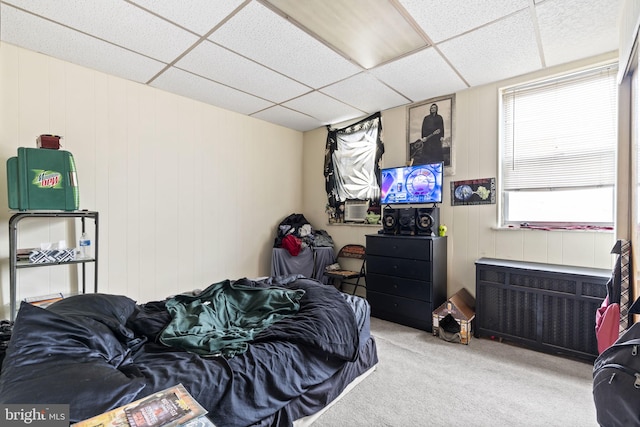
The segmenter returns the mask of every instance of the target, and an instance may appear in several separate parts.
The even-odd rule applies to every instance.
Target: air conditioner
[[[369,200],[345,200],[344,219],[345,222],[365,222],[367,213],[369,206]]]

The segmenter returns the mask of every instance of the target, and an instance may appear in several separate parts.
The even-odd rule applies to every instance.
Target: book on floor
[[[179,384],[128,404],[72,425],[71,427],[94,427],[112,425],[117,425],[135,427],[176,427],[180,426],[203,427],[216,426],[205,416],[207,411],[190,395],[183,385]]]

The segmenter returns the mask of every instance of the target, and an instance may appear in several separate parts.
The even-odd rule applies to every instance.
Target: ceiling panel
[[[623,0],[312,0],[211,0],[58,0],[54,1],[0,0],[0,42],[9,43],[83,66],[302,131],[357,119],[378,111],[422,101],[560,64],[617,51],[619,33],[618,22]],[[375,58],[383,44],[397,55],[376,66],[359,65]],[[408,48],[404,43],[417,35],[421,42]],[[405,31],[396,27],[406,21],[410,27]],[[379,7],[392,8],[380,13]],[[345,24],[355,17],[355,24]]]
[[[355,74],[361,69],[283,18],[261,4],[256,2],[251,2],[217,31],[210,36],[211,40],[256,61],[314,88],[318,88]]]
[[[254,117],[289,128],[300,131],[303,131],[317,128],[323,126],[322,122],[316,119],[303,114],[278,105],[277,105],[252,115]]]
[[[529,11],[525,10],[502,20],[442,43],[438,47],[471,86],[481,85],[519,75],[536,70],[542,67],[534,30]]]
[[[368,73],[362,73],[324,88],[320,91],[330,96],[356,108],[369,113],[391,108],[408,103],[408,99],[385,85]]]
[[[311,116],[317,119],[323,124],[330,124],[360,117],[366,113],[334,99],[320,92],[312,92],[308,94],[294,99],[284,103],[284,106]]]
[[[430,48],[374,69],[369,72],[414,102],[445,94],[449,94],[467,88],[466,84],[455,71],[434,48]]]
[[[398,0],[431,39],[435,44],[455,36],[477,28],[528,7],[531,0],[404,0]]]
[[[89,3],[90,13],[87,13],[87,2],[83,0],[65,0],[47,1],[13,0],[9,3],[35,14],[45,16],[49,19],[84,33],[164,62],[170,62],[198,40],[197,36],[151,14],[145,12],[139,8],[121,0],[107,0],[93,1]],[[35,26],[34,31],[42,32]],[[79,50],[78,55],[83,53]]]
[[[285,76],[210,42],[204,41],[175,64],[176,67],[189,71],[215,81],[277,103],[285,101],[310,91],[311,89]]]
[[[210,104],[233,111],[248,115],[273,105],[274,104],[265,100],[192,74],[173,67],[163,73],[155,80],[151,84],[151,86]]]
[[[164,0],[160,1],[156,0],[132,0],[131,2],[136,4],[185,28],[201,36],[206,34],[222,21],[238,7],[242,4],[244,0]]]
[[[581,0],[566,0],[561,2],[557,1],[549,1],[541,3],[536,9],[542,42],[545,47],[545,57],[547,65],[552,66],[592,56],[617,49],[619,38],[619,32],[616,26],[620,13],[618,0],[603,0],[596,2]]]
[[[162,69],[165,64],[108,43],[46,20],[4,5],[0,5],[0,27],[3,41],[86,67],[99,70],[117,76],[137,82],[145,82]]]

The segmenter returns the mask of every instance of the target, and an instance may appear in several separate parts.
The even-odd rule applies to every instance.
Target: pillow
[[[92,319],[105,325],[111,329],[121,340],[126,341],[134,338],[134,333],[129,329],[124,326],[127,320],[135,310],[136,302],[128,297],[117,295],[101,294],[81,294],[65,298],[50,305],[47,310],[66,317],[80,317]]]
[[[118,367],[130,363],[129,352],[106,325],[89,317],[81,318],[74,316],[67,316],[23,302],[17,315],[0,377],[0,403],[24,403],[35,404],[62,403],[70,405],[72,421],[88,418],[133,400],[145,386],[144,378],[125,375]],[[98,318],[105,313],[95,313]]]

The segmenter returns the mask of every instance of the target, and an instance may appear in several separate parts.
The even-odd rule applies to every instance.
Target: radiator
[[[508,340],[540,351],[571,356],[592,361],[598,356],[595,332],[595,312],[606,296],[606,284],[611,276],[610,270],[482,258],[476,261],[476,318],[475,337],[489,337]]]

